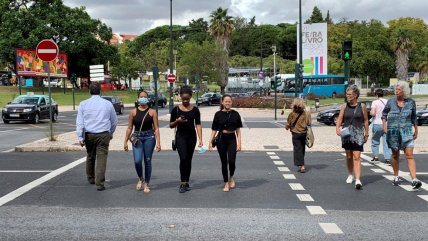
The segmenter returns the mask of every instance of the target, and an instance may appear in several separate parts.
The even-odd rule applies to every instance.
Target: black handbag
[[[128,138],[129,142],[130,141],[134,146],[138,140],[138,135],[139,133],[140,134],[142,127],[143,124],[146,117],[149,112],[149,110],[147,110],[147,112],[144,117],[140,126],[140,128],[138,134],[136,133],[135,132],[131,134]]]
[[[177,148],[176,143],[176,139],[177,125],[174,130],[174,140],[172,140],[172,150],[175,151],[176,151]],[[177,105],[177,110],[176,112],[178,117],[178,108],[179,108]]]
[[[220,140],[222,131],[222,128],[220,128],[219,131],[218,131],[216,136],[212,139],[211,143],[213,148],[217,146]],[[230,112],[226,123],[225,123],[223,127],[227,124],[229,123],[231,112]]]

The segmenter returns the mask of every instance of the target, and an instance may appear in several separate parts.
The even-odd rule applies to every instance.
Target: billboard
[[[312,24],[302,24],[302,53],[303,57],[302,62],[304,66],[304,73],[312,75],[324,75],[328,74],[328,50],[327,27],[327,23],[316,23]],[[298,44],[299,42],[299,34],[298,36]],[[300,58],[300,56],[297,57]]]
[[[53,61],[49,62],[45,62],[38,58],[34,50],[30,50],[16,49],[16,68],[18,76],[34,76],[32,77],[41,76],[47,76],[49,71],[51,77],[65,78],[68,74],[67,61],[67,55],[63,53],[58,54],[58,58]]]

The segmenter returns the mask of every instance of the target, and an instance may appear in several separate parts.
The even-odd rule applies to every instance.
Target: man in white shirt
[[[383,150],[384,160],[386,164],[390,164],[391,153],[391,149],[387,145],[386,139],[386,135],[383,131],[383,127],[381,117],[382,117],[382,113],[384,109],[388,99],[383,98],[383,90],[378,88],[375,92],[377,99],[372,102],[372,106],[371,108],[370,115],[373,116],[372,121],[372,134],[371,147],[373,156],[372,163],[376,163],[379,162],[379,148],[380,140],[382,137],[383,145]]]

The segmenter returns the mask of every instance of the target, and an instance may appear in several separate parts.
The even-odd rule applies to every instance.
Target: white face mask
[[[149,99],[146,97],[142,97],[138,99],[137,103],[140,105],[147,105],[149,103]]]

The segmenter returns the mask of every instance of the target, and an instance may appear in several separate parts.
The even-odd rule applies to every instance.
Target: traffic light
[[[348,41],[344,41],[342,47],[342,59],[345,61],[351,60],[352,58],[352,41],[346,40]]]
[[[275,89],[276,84],[275,86],[275,80],[271,80],[270,83],[270,87],[271,89]]]
[[[303,75],[304,71],[303,69],[304,65],[302,64],[297,64],[299,63],[295,64],[295,75],[297,79],[303,79]]]
[[[275,89],[275,87],[277,87],[281,86],[281,80],[280,76],[276,76],[272,78],[274,79],[270,81],[271,85],[270,84],[271,88],[271,89]]]
[[[72,73],[71,78],[71,82],[74,83],[76,82],[76,74],[74,73]]]

